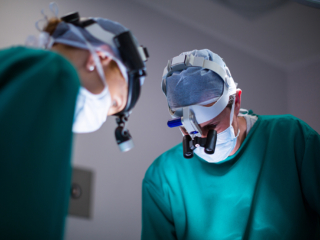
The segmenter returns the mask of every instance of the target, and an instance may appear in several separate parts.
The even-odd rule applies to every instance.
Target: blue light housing
[[[181,119],[182,118],[178,118],[170,120],[167,122],[168,127],[172,128],[176,127],[181,126],[183,125]]]

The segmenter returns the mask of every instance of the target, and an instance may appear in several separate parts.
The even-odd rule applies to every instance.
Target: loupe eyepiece
[[[185,135],[183,138],[183,156],[188,159],[193,157],[193,151],[190,146],[190,143],[192,140],[190,136],[191,135]]]
[[[115,130],[115,136],[116,140],[121,152],[125,152],[131,150],[134,146],[132,138],[127,128],[126,127],[126,123],[128,120],[129,113],[125,114],[120,114],[116,119],[118,126]]]
[[[213,129],[209,130],[209,131],[207,135],[206,142],[204,149],[205,153],[208,154],[213,154],[215,151],[216,142],[217,138],[217,132]]]
[[[118,126],[115,131],[115,136],[116,140],[121,152],[125,152],[131,150],[134,146],[132,138],[128,130],[123,128],[122,126]]]

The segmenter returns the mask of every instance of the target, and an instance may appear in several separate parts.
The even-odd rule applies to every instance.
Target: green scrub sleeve
[[[174,240],[178,238],[176,238],[175,229],[169,204],[164,201],[164,197],[160,195],[152,185],[152,184],[144,180],[142,186],[142,231],[141,240],[164,240],[162,239],[170,240]]]
[[[15,239],[54,240],[63,239],[64,234],[65,220],[67,215],[70,196],[71,173],[72,128],[75,103],[80,83],[76,71],[69,61],[57,54],[49,51],[30,49],[22,47],[16,47],[0,51],[0,184],[0,239]]]
[[[302,190],[307,201],[310,206],[318,215],[320,221],[320,135],[313,130],[311,128],[308,136],[306,141],[305,150],[301,167],[301,178]]]

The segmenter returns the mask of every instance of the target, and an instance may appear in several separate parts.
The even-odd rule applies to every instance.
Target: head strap
[[[199,67],[210,70],[214,72],[219,75],[224,82],[224,86],[223,93],[220,97],[215,104],[209,107],[205,107],[200,105],[193,105],[184,108],[189,108],[194,114],[198,124],[205,122],[214,118],[220,114],[227,105],[229,101],[229,95],[228,90],[231,79],[231,75],[227,67],[223,68],[220,65],[213,61],[207,60],[202,57],[196,57],[192,55],[180,55],[168,61],[168,63],[164,70],[163,74],[162,83],[162,90],[166,96],[166,81],[167,77],[171,76],[173,72],[177,71],[181,71],[186,69],[190,67]],[[176,111],[172,111],[169,106],[169,111],[172,117],[181,117],[183,114],[182,108]]]
[[[228,68],[227,67],[223,68],[218,64],[215,62],[208,60],[207,60],[202,57],[196,57],[192,55],[182,55],[174,57],[170,60],[169,60],[167,65],[164,69],[162,80],[162,90],[166,96],[166,81],[167,77],[171,76],[173,72],[177,71],[181,71],[186,69],[190,67],[199,67],[210,70],[218,74],[227,86],[229,87],[229,80],[231,77],[231,75]]]

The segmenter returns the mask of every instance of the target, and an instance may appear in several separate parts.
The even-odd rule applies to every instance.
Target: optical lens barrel
[[[192,141],[191,137],[189,135],[185,135],[183,138],[183,156],[188,159],[193,157],[193,152],[190,147],[190,141]]]
[[[215,150],[216,143],[217,137],[217,132],[213,129],[212,129],[208,131],[205,147],[205,153],[209,154],[213,154]]]

